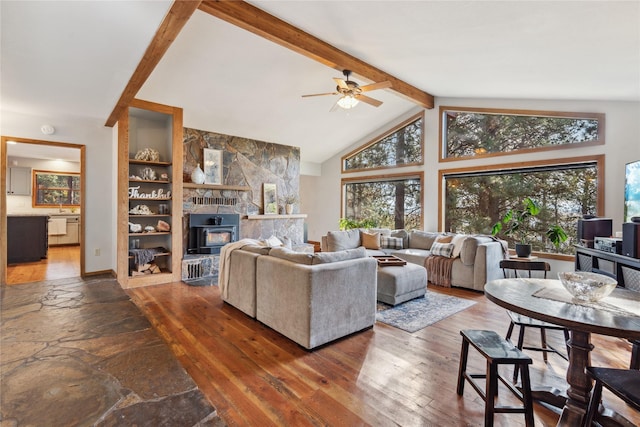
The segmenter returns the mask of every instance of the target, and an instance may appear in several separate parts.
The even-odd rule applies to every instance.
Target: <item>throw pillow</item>
[[[327,234],[327,251],[334,252],[343,250],[356,248],[361,246],[360,230],[356,229],[351,230],[341,231],[329,231]]]
[[[455,246],[451,243],[444,243],[434,242],[431,248],[431,255],[435,256],[439,256],[451,258],[452,253]]]
[[[367,257],[365,248],[361,246],[357,248],[342,251],[334,252],[323,252],[315,253],[312,257],[312,264],[322,264],[343,261],[347,260],[363,258]]]
[[[380,234],[376,232],[374,233],[361,232],[362,245],[367,249],[373,249],[375,250],[380,249]]]
[[[380,237],[381,241],[381,247],[384,249],[403,249],[403,240],[401,237],[397,237],[385,236],[384,235]]]
[[[441,234],[443,235],[439,235],[435,240],[435,242],[442,243],[451,243],[453,238],[453,235],[447,235]]]
[[[452,237],[451,243],[454,245],[454,249],[452,255],[453,258],[459,257],[461,253],[463,246],[464,243],[468,236],[463,234],[458,234]]]
[[[283,242],[274,235],[272,235],[272,236],[266,239],[265,239],[264,243],[265,241],[266,246],[273,247],[278,247],[283,246]]]

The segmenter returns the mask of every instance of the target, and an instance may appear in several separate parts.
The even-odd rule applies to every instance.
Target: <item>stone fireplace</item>
[[[290,239],[293,245],[302,245],[304,241],[304,224],[306,215],[299,213],[299,209],[296,205],[293,214],[287,215],[284,211],[284,203],[278,202],[278,215],[264,215],[263,196],[263,184],[268,183],[276,184],[278,200],[290,195],[299,196],[300,148],[188,128],[184,128],[183,191],[183,234],[184,256],[182,276],[183,280],[189,280],[200,273],[206,277],[217,276],[218,254],[195,254],[189,242],[189,216],[193,214],[214,217],[218,215],[236,214],[239,219],[239,232],[237,238],[267,239],[272,236]],[[191,183],[190,175],[198,164],[203,165],[203,148],[222,150],[222,185],[197,185]]]

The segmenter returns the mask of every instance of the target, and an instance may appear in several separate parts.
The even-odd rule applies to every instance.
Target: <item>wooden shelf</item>
[[[146,217],[169,217],[172,215],[170,214],[151,214],[147,215],[141,214],[129,214],[129,217],[141,218]]]
[[[129,233],[130,238],[131,237],[136,236],[148,236],[167,235],[172,233],[170,232],[141,232],[139,233]]]
[[[130,184],[131,182],[138,183],[145,183],[164,184],[170,184],[171,182],[172,181],[164,180],[152,180],[134,179],[130,178],[129,180]]]
[[[133,159],[129,159],[129,164],[147,165],[154,166],[171,166],[171,162],[158,162],[139,160]]]
[[[170,252],[166,252],[164,253],[160,253],[154,254],[154,259],[155,257],[170,256],[171,254]],[[129,255],[128,259],[133,259],[134,257],[133,255]]]
[[[251,187],[247,186],[233,185],[228,185],[206,184],[183,183],[183,188],[200,189],[228,190],[245,191],[250,191]]]
[[[246,216],[246,219],[251,220],[266,220],[287,219],[303,219],[307,218],[307,214],[268,214],[264,215],[250,215]]]
[[[139,200],[154,201],[168,201],[173,200],[170,198],[130,198],[127,200],[134,200],[141,201]]]

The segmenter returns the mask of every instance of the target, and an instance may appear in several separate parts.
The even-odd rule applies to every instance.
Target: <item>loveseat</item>
[[[250,244],[234,250],[228,256],[228,281],[221,290],[223,300],[304,347],[310,349],[372,326],[375,322],[376,309],[377,261],[367,256],[364,247],[335,253],[323,253],[313,254],[296,252],[282,247],[271,248]]]
[[[498,263],[507,256],[506,242],[490,236],[432,232],[380,229],[372,229],[366,230],[355,229],[343,231],[331,231],[321,238],[321,247],[323,251],[345,250],[364,245],[369,255],[379,255],[392,254],[409,262],[426,267],[429,280],[435,284],[440,284],[437,278],[443,276],[434,270],[434,266],[446,263],[450,266],[450,274],[446,277],[447,285],[483,291],[485,284],[489,281],[504,277]],[[440,259],[445,263],[437,263]],[[433,255],[432,259],[427,261]]]

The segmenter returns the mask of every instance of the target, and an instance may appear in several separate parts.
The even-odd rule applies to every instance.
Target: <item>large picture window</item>
[[[570,255],[574,253],[573,244],[577,243],[577,220],[584,214],[599,214],[603,196],[601,192],[603,187],[602,176],[603,155],[590,158],[575,159],[569,163],[557,164],[541,162],[525,169],[516,165],[502,165],[500,170],[476,170],[440,171],[444,182],[444,230],[462,233],[481,233],[490,234],[492,227],[509,209],[522,207],[524,198],[529,197],[535,200],[542,208],[541,213],[535,217],[534,226],[530,238],[533,250],[540,252],[556,252],[555,248],[545,235],[545,231],[554,223],[562,226],[570,238],[560,246],[558,253]],[[511,237],[499,236],[509,241],[509,246],[513,249],[515,241]]]
[[[457,107],[440,107],[441,127],[441,153],[440,160],[453,160],[472,157],[509,154],[523,151],[544,150],[574,146],[578,144],[604,144],[604,115],[593,113],[572,113],[518,110],[476,109]]]
[[[32,203],[33,207],[72,207],[70,208],[80,207],[80,174],[69,172],[57,172],[34,170],[33,183],[34,187]]]
[[[342,158],[343,172],[350,172],[364,170],[379,169],[423,164],[423,136],[424,114],[420,113],[399,125],[387,133],[360,147]]]
[[[422,200],[423,174],[410,174],[412,175],[401,174],[375,178],[343,179],[342,183],[344,191],[344,217],[357,222],[367,221],[374,224],[378,227],[394,229],[422,229],[423,222],[422,215]]]

